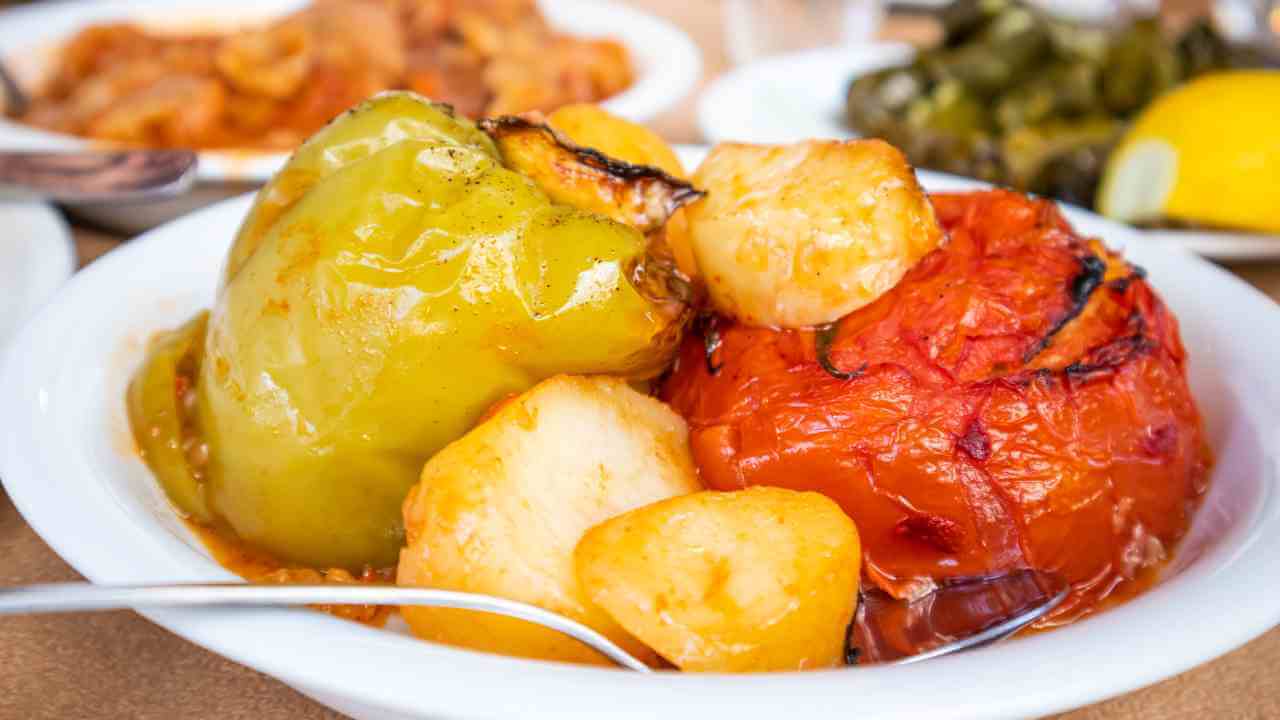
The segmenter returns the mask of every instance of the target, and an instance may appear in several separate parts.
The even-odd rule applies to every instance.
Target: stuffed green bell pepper
[[[678,275],[653,241],[664,218],[700,193],[656,168],[628,165],[574,145],[548,128],[526,123],[496,123],[486,132],[441,106],[404,92],[378,96],[335,121],[301,147],[259,195],[229,254],[214,308],[208,315],[157,341],[134,380],[127,399],[135,438],[172,501],[193,520],[224,528],[284,560],[313,566],[354,568],[393,565],[402,542],[399,506],[428,458],[471,428],[491,405],[556,373],[611,374],[642,381],[667,368],[688,315]],[[527,142],[502,144],[499,129],[515,127],[529,133]],[[558,171],[542,178],[528,171],[538,162],[557,163]]]

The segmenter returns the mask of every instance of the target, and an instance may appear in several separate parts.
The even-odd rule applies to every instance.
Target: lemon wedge
[[[1098,196],[1098,208],[1104,215],[1130,223],[1169,219],[1215,226],[1280,233],[1280,135],[1275,124],[1280,117],[1280,71],[1226,71],[1205,75],[1157,99],[1136,120],[1108,162]]]

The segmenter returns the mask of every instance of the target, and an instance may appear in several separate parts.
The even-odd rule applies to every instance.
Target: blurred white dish
[[[6,63],[26,86],[37,82],[51,62],[58,44],[86,25],[110,21],[131,20],[160,27],[232,28],[262,22],[306,5],[306,0],[103,0],[98,2],[75,1],[47,3],[0,11],[0,43]],[[539,0],[540,8],[553,27],[577,35],[615,37],[627,47],[637,69],[634,85],[603,103],[604,107],[622,116],[644,122],[673,107],[689,93],[701,76],[701,57],[698,48],[684,32],[671,23],[614,0]],[[248,151],[222,150],[200,152],[199,178],[208,184],[264,183],[285,161],[288,154]],[[136,208],[88,207],[80,213],[98,223],[126,232],[138,231],[211,201],[228,196],[224,187],[212,195],[178,202],[166,208],[145,210],[145,220]],[[86,144],[84,139],[44,131],[0,118],[0,146],[9,149],[72,148]]]
[[[1162,230],[1142,230],[1143,234],[1154,242],[1170,244],[1212,259],[1230,262],[1252,262],[1280,260],[1280,236],[1239,232],[1204,230]]]
[[[1146,241],[1129,229],[1071,208],[1067,214],[1080,230],[1125,247],[1180,317],[1185,343],[1192,349],[1191,378],[1217,458],[1210,495],[1162,583],[1143,596],[1074,626],[963,655],[907,667],[746,676],[652,675],[511,659],[448,648],[302,610],[147,612],[148,618],[200,645],[274,676],[356,718],[705,718],[708,708],[742,720],[823,717],[842,707],[861,718],[1007,718],[1037,716],[1090,703],[1161,680],[1240,646],[1280,620],[1273,597],[1280,588],[1280,505],[1276,499],[1280,422],[1280,389],[1273,371],[1280,358],[1280,308],[1241,281],[1190,254]],[[251,199],[246,195],[200,211],[122,246],[78,275],[22,334],[0,383],[0,476],[19,510],[54,549],[89,579],[100,584],[230,580],[177,518],[133,448],[122,402],[125,387],[151,333],[175,326],[212,302],[219,267]],[[962,179],[921,172],[925,187],[942,190],[978,187]],[[692,167],[703,151],[685,147],[681,157]]]
[[[845,123],[847,88],[855,77],[878,69],[911,62],[915,52],[909,44],[873,43],[859,46],[823,48],[764,59],[733,70],[717,78],[702,95],[697,106],[697,124],[704,139],[712,143],[735,141],[766,143],[794,142],[811,138],[854,138],[858,134]],[[1280,236],[1205,230],[1142,230],[1154,241],[1171,244],[1213,259],[1227,261],[1255,261],[1280,259]]]
[[[25,321],[44,305],[73,273],[75,266],[75,250],[69,230],[60,215],[49,206],[41,203],[13,202],[0,202],[0,275],[0,288],[4,288],[0,304],[0,361],[9,341]]]
[[[709,142],[738,141],[766,143],[792,142],[812,138],[848,138],[857,136],[845,122],[845,98],[849,84],[855,76],[886,67],[908,63],[914,58],[914,48],[904,43],[869,43],[858,45],[822,48],[767,58],[738,67],[719,77],[702,93],[697,105],[697,123],[704,140]]]
[[[724,0],[720,4],[725,49],[729,59],[735,64],[746,63],[765,57],[820,46],[871,41],[885,17],[884,0],[821,0],[817,2],[796,3],[792,0]]]

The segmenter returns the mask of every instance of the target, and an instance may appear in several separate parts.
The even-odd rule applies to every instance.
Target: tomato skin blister
[[[866,580],[903,599],[928,593],[940,579],[993,574],[1026,567],[1059,573],[1075,586],[1071,599],[1041,626],[1073,620],[1165,558],[1185,532],[1206,485],[1209,459],[1199,414],[1186,381],[1186,357],[1175,319],[1137,269],[1094,240],[1077,236],[1053,204],[1013,193],[991,191],[932,197],[950,243],[921,261],[894,290],[826,330],[782,330],[748,327],[725,320],[700,324],[719,335],[713,364],[706,357],[708,342],[696,332],[687,337],[662,395],[690,421],[692,446],[704,483],[723,490],[765,484],[824,492],[841,504],[857,523],[863,542]]]

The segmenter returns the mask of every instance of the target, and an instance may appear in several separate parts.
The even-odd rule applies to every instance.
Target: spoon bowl
[[[1069,597],[1072,587],[1056,575],[1026,569],[995,576],[958,578],[941,581],[932,593],[911,601],[898,600],[878,589],[864,587],[850,633],[849,648],[860,664],[907,664],[987,645],[1009,636],[1051,613]]]
[[[150,202],[173,198],[190,190],[196,178],[197,155],[189,150],[130,149],[113,151],[0,152],[0,198],[45,199],[68,204],[95,205]]]

